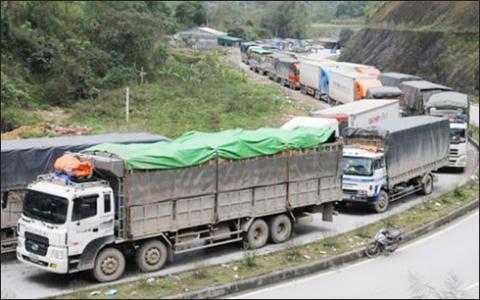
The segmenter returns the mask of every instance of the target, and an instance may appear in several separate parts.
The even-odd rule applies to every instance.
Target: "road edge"
[[[361,248],[327,259],[296,267],[294,267],[264,275],[218,286],[181,294],[174,295],[170,297],[166,297],[166,299],[187,299],[210,298],[215,298],[248,290],[267,285],[276,283],[312,274],[326,269],[355,261],[365,257],[364,248]],[[458,209],[441,218],[424,225],[414,230],[404,234],[404,242],[408,242],[435,230],[463,216],[469,212],[479,207],[479,199],[478,199]]]

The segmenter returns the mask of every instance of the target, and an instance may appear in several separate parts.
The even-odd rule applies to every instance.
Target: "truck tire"
[[[388,208],[389,204],[389,196],[387,192],[383,190],[382,190],[378,199],[374,204],[373,202],[373,208],[376,213],[381,213],[385,212]]]
[[[271,218],[269,222],[270,241],[274,243],[282,243],[286,241],[291,237],[293,226],[290,218],[286,214],[282,214]]]
[[[158,240],[151,240],[139,246],[141,247],[136,251],[136,263],[139,269],[144,272],[150,272],[160,270],[165,264],[167,260],[168,254],[168,249],[162,241]]]
[[[118,279],[123,275],[125,268],[126,263],[124,255],[121,251],[117,249],[112,247],[108,247],[100,251],[95,261],[93,272],[94,277],[97,281],[102,282],[107,282],[114,281]]]
[[[256,219],[251,225],[247,232],[246,237],[246,241],[249,249],[255,249],[263,247],[266,243],[269,237],[269,231],[267,223],[262,219]]]
[[[420,191],[422,195],[428,195],[432,193],[433,189],[433,179],[431,175],[427,175],[424,182],[423,182],[421,191]]]

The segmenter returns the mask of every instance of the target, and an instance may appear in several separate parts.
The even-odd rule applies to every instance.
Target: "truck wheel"
[[[424,195],[428,195],[432,193],[433,189],[433,179],[431,175],[427,175],[423,184],[422,187],[421,193]]]
[[[389,205],[389,197],[387,192],[383,190],[382,190],[378,199],[373,205],[373,208],[376,213],[381,213],[387,210]]]
[[[269,224],[270,240],[274,243],[282,243],[288,240],[292,233],[292,223],[290,218],[286,214],[282,214],[274,217],[270,219]]]
[[[100,282],[106,282],[113,281],[119,279],[123,275],[125,268],[126,263],[125,258],[122,252],[118,249],[109,247],[102,250],[96,258],[94,267],[93,274],[96,280]]]
[[[269,235],[269,232],[267,223],[262,219],[256,219],[251,225],[246,235],[246,239],[249,249],[255,249],[263,247],[266,243],[268,239]]]
[[[163,242],[159,240],[151,240],[141,245],[139,249],[136,252],[136,263],[140,270],[144,272],[150,272],[160,270],[165,264],[167,260],[168,254],[167,248]]]

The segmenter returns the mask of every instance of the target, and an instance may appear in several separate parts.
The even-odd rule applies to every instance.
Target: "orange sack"
[[[59,158],[55,162],[54,167],[57,172],[64,172],[70,175],[79,177],[83,176],[90,177],[93,173],[93,169],[92,165],[90,161],[84,161],[82,162],[73,156],[71,155],[65,154]]]

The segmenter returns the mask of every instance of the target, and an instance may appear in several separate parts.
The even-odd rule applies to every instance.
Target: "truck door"
[[[103,212],[103,203],[104,195],[95,193],[95,194],[81,196],[73,200],[73,205],[71,217],[71,222],[69,223],[68,238],[69,256],[74,255],[81,254],[87,245],[92,241],[104,235],[103,234],[100,229],[101,219],[101,208]]]

